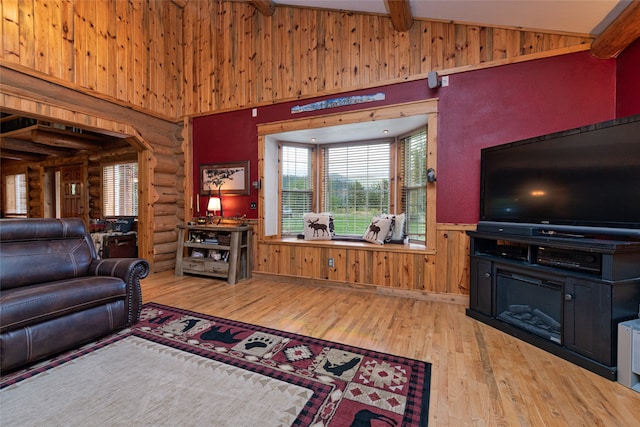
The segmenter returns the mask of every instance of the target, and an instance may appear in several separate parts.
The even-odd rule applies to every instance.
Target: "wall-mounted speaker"
[[[433,89],[441,86],[441,82],[439,78],[438,74],[436,71],[433,71],[429,72],[427,77],[428,81],[428,88]]]
[[[428,182],[431,183],[436,182],[437,179],[435,171],[433,168],[428,168],[426,177]]]

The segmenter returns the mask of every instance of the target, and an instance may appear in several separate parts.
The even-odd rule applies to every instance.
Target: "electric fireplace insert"
[[[498,319],[562,345],[562,284],[509,272],[500,271],[497,275],[496,303]]]

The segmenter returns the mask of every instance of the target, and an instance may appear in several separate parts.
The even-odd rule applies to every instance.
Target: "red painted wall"
[[[436,96],[436,92],[428,88],[425,81],[419,81],[345,93],[338,95],[319,97],[314,99],[276,104],[257,108],[257,117],[252,117],[252,109],[222,113],[193,119],[193,149],[194,195],[198,194],[199,178],[199,168],[201,164],[250,160],[250,182],[256,181],[258,176],[257,167],[257,125],[276,121],[296,119],[317,115],[349,111],[380,105],[387,105],[432,98]],[[374,94],[379,92],[385,92],[385,100],[376,102],[308,112],[291,114],[291,108],[298,105],[305,105],[309,103],[344,96]],[[250,210],[250,204],[258,199],[257,190],[251,188],[250,196],[224,196],[223,201],[224,216],[246,215],[250,218],[257,218],[257,210]],[[200,196],[200,214],[204,215],[208,196]],[[194,217],[197,204],[194,198]]]
[[[617,117],[623,117],[631,115],[640,114],[640,39],[637,39],[634,43],[625,49],[619,56],[617,62]]]
[[[450,76],[451,88],[441,88],[442,93],[439,104],[440,118],[438,132],[438,194],[437,221],[447,223],[474,223],[478,221],[480,190],[480,149],[486,147],[546,134],[615,118],[615,60],[597,60],[588,52],[573,54],[454,75]]]
[[[250,183],[257,180],[257,142],[256,121],[251,116],[251,110],[244,110],[230,113],[197,118],[193,119],[193,149],[194,197],[193,215],[198,216],[198,204],[196,200],[200,183],[199,178],[200,165],[205,164],[249,160]],[[222,201],[224,216],[229,217],[246,215],[250,218],[257,218],[257,211],[248,209],[251,202],[257,202],[257,191],[250,186],[250,196],[223,196]],[[199,215],[204,217],[208,200],[208,195],[201,196],[199,203]]]
[[[337,96],[332,96],[260,107],[256,118],[252,118],[250,109],[195,118],[193,123],[194,183],[197,190],[199,164],[250,159],[251,181],[257,180],[257,124],[303,117],[438,97],[439,101],[438,148],[438,199],[437,222],[474,224],[478,219],[480,169],[479,164],[481,148],[581,126],[614,118],[616,114],[616,60],[595,60],[588,51],[573,54],[451,75],[449,87],[429,90],[425,81],[411,82],[343,94],[339,96],[385,92],[385,101],[291,115],[290,107]],[[250,218],[257,218],[257,211],[248,209],[251,202],[257,202],[257,191],[252,188],[250,196],[224,197],[225,216],[245,214]],[[206,200],[203,196],[200,206],[204,212]]]

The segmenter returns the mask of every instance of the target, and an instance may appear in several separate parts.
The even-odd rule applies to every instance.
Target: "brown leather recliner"
[[[140,281],[150,273],[147,260],[136,258],[98,259],[93,243],[82,220],[75,218],[61,219],[0,219],[0,370],[4,372],[78,346],[139,321],[142,300]]]

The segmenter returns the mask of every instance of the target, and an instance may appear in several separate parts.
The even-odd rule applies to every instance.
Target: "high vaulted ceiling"
[[[394,28],[398,31],[408,31],[416,18],[462,22],[482,25],[515,27],[552,32],[588,34],[595,37],[592,47],[593,56],[604,59],[615,57],[640,36],[640,0],[276,0],[248,0],[257,10],[268,16],[275,14],[278,5],[363,12],[389,15]],[[184,4],[190,0],[181,0]]]
[[[498,26],[520,27],[530,29],[537,29],[556,32],[565,32],[598,35],[630,4],[632,0],[430,0],[408,0],[410,11],[414,18],[429,19],[474,23]],[[299,6],[320,9],[331,9],[383,14],[389,13],[384,0],[273,0],[276,5]]]

